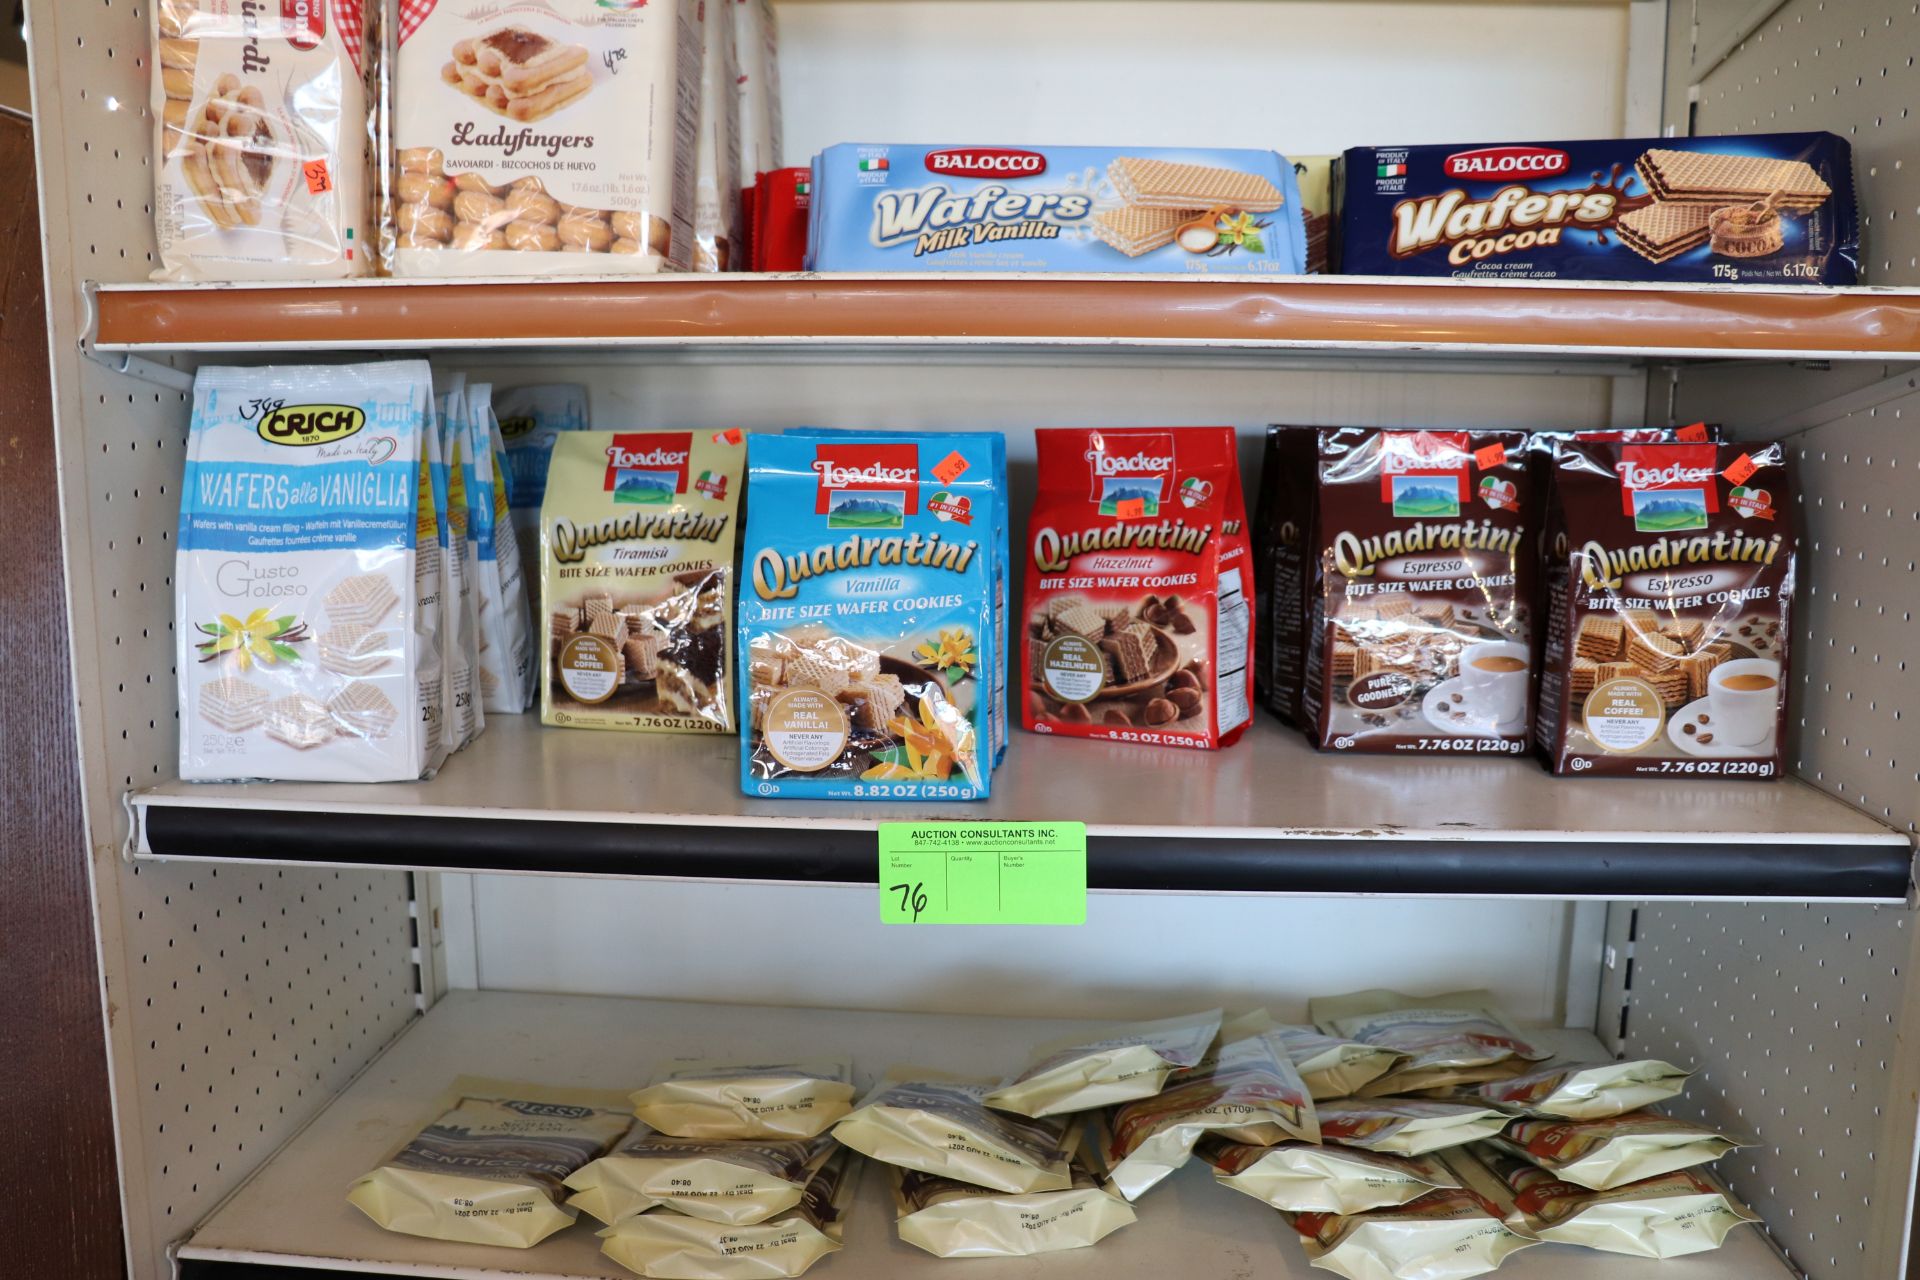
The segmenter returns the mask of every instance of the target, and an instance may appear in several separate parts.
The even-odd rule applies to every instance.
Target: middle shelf
[[[1017,735],[988,803],[770,802],[740,793],[737,738],[584,732],[543,728],[534,716],[500,716],[432,780],[371,785],[171,782],[133,795],[135,856],[217,863],[360,865],[435,870],[816,883],[876,883],[876,827],[886,821],[1087,821],[1089,886],[1095,890],[1435,896],[1905,902],[1913,851],[1906,837],[1797,779],[1768,783],[1697,780],[1555,779],[1526,760],[1360,758],[1316,752],[1292,731],[1262,715],[1236,747],[1210,753]]]

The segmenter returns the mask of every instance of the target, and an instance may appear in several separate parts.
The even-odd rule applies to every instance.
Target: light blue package
[[[996,432],[958,433],[855,432],[842,428],[797,427],[786,429],[789,435],[831,437],[855,434],[913,440],[926,440],[938,435],[985,441],[992,452],[994,484],[1001,499],[995,504],[994,591],[995,620],[993,630],[995,637],[1006,637],[1011,569],[1007,493],[1006,441],[1003,434]],[[995,668],[996,683],[989,702],[990,739],[993,745],[993,764],[996,768],[1003,761],[1010,734],[1010,715],[1005,696],[1009,663],[1001,662]]]
[[[994,579],[1002,516],[995,447],[985,435],[820,434],[750,437],[748,510],[739,608],[742,721],[742,787],[749,796],[979,800],[989,793],[995,718],[988,715],[995,689],[1003,689]]]
[[[1282,275],[1303,273],[1305,236],[1297,179],[1290,161],[1275,152],[1213,148],[1002,147],[840,144],[813,158],[807,268],[818,271],[1134,272],[1191,275]]]

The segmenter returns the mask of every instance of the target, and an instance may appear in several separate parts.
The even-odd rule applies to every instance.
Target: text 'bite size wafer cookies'
[[[264,18],[265,5],[216,3],[211,0],[153,0],[150,98],[155,150],[155,225],[160,261],[155,280],[246,280],[338,278],[372,271],[365,233],[368,126],[367,60],[378,41],[378,13],[366,13],[364,0],[288,5]]]
[[[1558,279],[1844,285],[1858,282],[1860,247],[1850,144],[1832,133],[1797,133],[1710,137],[1355,148],[1341,157],[1335,187],[1340,203],[1342,273],[1518,279]]]
[[[692,259],[696,147],[707,6],[698,0],[660,0],[648,5],[607,5],[594,0],[559,0],[536,7],[422,5],[401,23],[395,83],[392,261],[397,275],[516,275],[685,269]]]
[[[937,270],[1156,272],[1190,274],[1297,274],[1305,268],[1305,234],[1294,168],[1277,153],[1205,148],[1138,148],[954,146],[844,144],[824,150],[813,162],[813,218],[807,265],[814,270]]]

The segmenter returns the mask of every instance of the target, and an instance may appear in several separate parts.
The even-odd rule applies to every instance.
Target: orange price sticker
[[[1474,458],[1477,465],[1481,470],[1488,470],[1505,465],[1507,459],[1506,449],[1503,443],[1497,442],[1475,450]]]
[[[933,468],[933,474],[942,484],[951,484],[968,469],[970,464],[958,451],[954,451]]]
[[[738,445],[742,442],[743,432],[737,428],[730,428],[714,433],[711,438],[713,443],[718,444]]]
[[[333,189],[327,159],[321,158],[304,164],[302,169],[309,193],[313,195],[323,194]]]
[[[1732,484],[1740,485],[1753,475],[1758,468],[1748,454],[1743,453],[1723,470],[1722,476]]]
[[[1677,428],[1676,439],[1683,442],[1696,443],[1706,442],[1708,438],[1707,424],[1702,421]]]
[[[1115,518],[1122,520],[1143,519],[1146,514],[1144,498],[1131,498],[1121,500],[1115,504]]]

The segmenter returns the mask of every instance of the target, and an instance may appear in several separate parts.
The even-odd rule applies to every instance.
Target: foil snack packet
[[[1733,1228],[1759,1219],[1718,1183],[1698,1169],[1688,1169],[1624,1184],[1609,1191],[1596,1191],[1557,1179],[1551,1172],[1483,1144],[1473,1149],[1474,1156],[1509,1186],[1515,1205],[1507,1220],[1519,1230],[1544,1240],[1634,1256],[1663,1259],[1718,1249]]]
[[[1582,1121],[1525,1118],[1513,1121],[1500,1136],[1489,1139],[1498,1150],[1530,1161],[1565,1181],[1596,1190],[1609,1190],[1627,1183],[1707,1163],[1749,1143],[1700,1124],[1645,1109],[1612,1118]]]
[[[1038,1047],[1029,1066],[986,1096],[987,1106],[1036,1118],[1092,1109],[1158,1094],[1172,1073],[1200,1064],[1221,1027],[1222,1013],[1217,1009],[1178,1017],[1071,1034]]]
[[[1349,1215],[1301,1214],[1289,1216],[1312,1266],[1355,1280],[1460,1280],[1494,1271],[1512,1254],[1540,1242],[1507,1219],[1513,1207],[1504,1185],[1475,1161],[1444,1161],[1458,1186],[1436,1190],[1415,1200]]]
[[[1521,1076],[1462,1088],[1451,1095],[1461,1100],[1480,1101],[1531,1116],[1581,1120],[1610,1118],[1680,1095],[1690,1073],[1658,1059],[1614,1062],[1553,1064]]]
[[[1513,1121],[1511,1115],[1490,1106],[1410,1098],[1379,1098],[1371,1099],[1328,1099],[1315,1104],[1321,1137],[1326,1142],[1397,1155],[1417,1156],[1497,1135]]]
[[[630,1096],[636,1117],[652,1128],[675,1137],[720,1140],[788,1138],[809,1139],[825,1131],[850,1111],[855,1091],[851,1063],[847,1060],[760,1064],[746,1064],[687,1059],[669,1062],[651,1084]]]
[[[1064,1122],[1023,1120],[988,1108],[984,1100],[992,1085],[916,1068],[897,1068],[833,1129],[834,1139],[878,1161],[1011,1193],[1064,1190],[1071,1186]]]
[[[457,1080],[435,1119],[374,1169],[353,1182],[347,1200],[386,1230],[457,1242],[527,1248],[574,1222],[577,1212],[561,1203],[563,1180],[616,1142],[632,1123],[617,1094],[464,1078]]]
[[[1407,1203],[1440,1188],[1459,1186],[1445,1165],[1433,1158],[1395,1155],[1332,1144],[1284,1142],[1269,1146],[1246,1144],[1211,1135],[1200,1141],[1195,1152],[1213,1167],[1216,1182],[1285,1212],[1349,1214]]]
[[[698,1219],[735,1226],[756,1224],[796,1206],[810,1180],[835,1149],[830,1139],[725,1141],[669,1137],[639,1124],[616,1148],[569,1175],[565,1185],[576,1192],[567,1202],[611,1226],[657,1206]]]
[[[1399,1095],[1520,1075],[1553,1055],[1528,1041],[1483,989],[1418,997],[1382,988],[1310,1001],[1308,1014],[1323,1032],[1407,1053],[1407,1060],[1361,1087],[1360,1097]]]
[[[1327,1035],[1310,1026],[1283,1025],[1276,1028],[1286,1046],[1295,1067],[1313,1099],[1349,1097],[1409,1058],[1403,1051]]]

